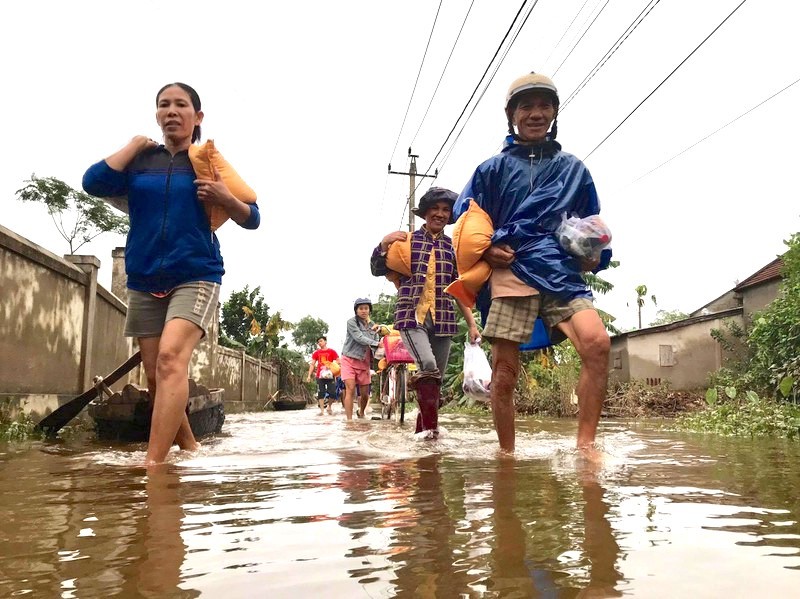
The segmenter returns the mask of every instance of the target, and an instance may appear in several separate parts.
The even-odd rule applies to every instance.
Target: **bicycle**
[[[390,420],[397,417],[399,403],[399,422],[404,423],[405,408],[407,396],[407,377],[408,371],[406,363],[394,363],[389,365],[381,373],[380,399],[381,403],[381,419],[385,419]]]
[[[386,366],[381,372],[380,385],[381,419],[396,419],[399,407],[399,422],[404,423],[405,409],[408,390],[407,386],[409,365],[413,368],[414,361],[412,356],[405,348],[399,335],[391,334],[383,337],[381,347],[378,351],[386,362]]]

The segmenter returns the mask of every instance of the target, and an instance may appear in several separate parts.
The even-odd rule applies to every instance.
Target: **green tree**
[[[642,309],[646,302],[645,297],[648,292],[647,285],[638,285],[635,289],[637,296],[636,300],[638,311],[638,328],[641,329],[642,327],[642,319],[641,315]],[[654,305],[657,305],[657,301],[655,295],[651,295],[650,298]]]
[[[784,242],[789,248],[783,256],[783,264],[781,290],[779,296],[762,311],[753,317],[753,325],[748,336],[748,344],[752,353],[750,369],[755,381],[773,393],[779,391],[782,396],[797,399],[800,394],[797,383],[800,379],[800,233],[795,233],[789,240]]]
[[[233,292],[228,299],[222,306],[219,341],[221,345],[246,348],[261,335],[263,327],[270,321],[269,308],[260,292],[260,285],[251,290],[247,284],[243,290]]]
[[[598,275],[590,272],[583,273],[583,277],[588,287],[594,292],[603,295],[607,293],[613,289],[613,284],[605,280]],[[612,334],[618,334],[621,332],[613,323],[616,319],[614,316],[598,308],[597,311],[608,332]],[[612,261],[609,264],[609,268],[615,268],[619,266],[619,261]]]
[[[128,217],[115,214],[105,201],[91,196],[82,191],[75,190],[64,182],[54,177],[39,178],[33,174],[24,187],[16,191],[16,197],[19,201],[44,203],[59,233],[68,242],[70,254],[74,254],[81,247],[103,233],[108,232],[127,234],[128,228]]]
[[[329,330],[328,324],[323,320],[307,315],[300,319],[295,326],[292,332],[292,340],[297,347],[309,354],[313,353],[316,347],[317,340],[322,336],[326,336]]]
[[[667,324],[675,322],[689,318],[689,315],[683,312],[676,310],[664,311],[666,310],[657,310],[656,317],[648,326],[655,326]]]
[[[377,301],[373,305],[371,317],[374,322],[381,324],[392,325],[394,322],[394,316],[397,299],[397,295],[380,293]]]

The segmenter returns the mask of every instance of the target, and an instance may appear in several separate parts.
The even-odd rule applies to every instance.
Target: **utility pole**
[[[391,162],[388,166],[388,173],[393,174],[405,175],[410,177],[409,182],[409,194],[408,198],[409,212],[409,217],[408,221],[409,233],[415,230],[414,210],[415,206],[415,195],[416,185],[415,180],[417,176],[422,177],[429,177],[434,178],[438,176],[438,169],[436,169],[434,175],[420,174],[417,172],[416,161],[417,155],[412,154],[412,148],[408,147],[408,154],[410,161],[409,172],[392,171]]]

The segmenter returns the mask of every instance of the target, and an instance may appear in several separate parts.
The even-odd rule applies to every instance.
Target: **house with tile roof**
[[[684,320],[619,334],[612,337],[609,368],[610,380],[616,382],[644,381],[652,386],[667,382],[674,390],[699,390],[707,387],[708,375],[722,367],[730,354],[710,336],[713,329],[722,330],[731,323],[747,331],[753,314],[763,309],[778,296],[781,282],[782,257],[778,257],[715,299],[694,311]]]

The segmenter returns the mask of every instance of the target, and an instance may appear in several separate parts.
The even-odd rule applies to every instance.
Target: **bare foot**
[[[603,454],[594,444],[583,446],[577,448],[578,455],[585,460],[589,462],[594,464],[598,464],[602,462]]]

